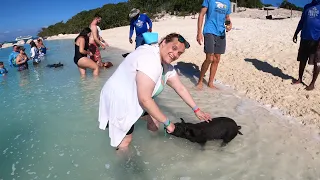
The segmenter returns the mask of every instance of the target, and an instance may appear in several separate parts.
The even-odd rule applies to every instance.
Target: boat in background
[[[16,41],[25,40],[31,39],[33,37],[30,35],[26,36],[20,36],[15,39]]]

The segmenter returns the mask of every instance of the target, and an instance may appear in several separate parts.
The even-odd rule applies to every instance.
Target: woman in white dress
[[[181,82],[173,67],[169,64],[178,59],[185,50],[190,47],[189,43],[180,35],[175,33],[171,33],[164,38],[159,44],[151,45],[145,45],[141,46],[127,56],[108,80],[101,91],[99,109],[99,128],[105,130],[108,124],[109,132],[109,136],[111,140],[110,145],[119,149],[126,150],[132,139],[132,133],[134,129],[134,124],[142,115],[146,111],[152,117],[155,127],[149,130],[157,130],[162,122],[168,133],[172,133],[175,128],[174,124],[163,114],[153,99],[156,96],[163,90],[163,86],[166,84],[173,88],[189,107],[192,108],[196,116],[201,120],[209,121],[211,118],[209,114],[203,112],[199,109],[188,91]]]

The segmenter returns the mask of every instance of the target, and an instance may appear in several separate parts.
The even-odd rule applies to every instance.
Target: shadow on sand
[[[199,66],[195,65],[197,64],[192,63],[178,62],[174,67],[176,71],[177,71],[180,76],[182,75],[186,77],[195,85],[196,85],[200,76],[200,71]],[[204,83],[207,84],[206,80],[204,80]]]
[[[271,74],[274,76],[279,77],[285,80],[289,80],[289,79],[293,80],[295,79],[291,76],[283,73],[282,70],[276,67],[274,67],[267,62],[264,62],[257,59],[252,59],[246,58],[245,61],[248,62],[253,63],[251,64],[257,68],[255,69],[257,69],[263,72]]]

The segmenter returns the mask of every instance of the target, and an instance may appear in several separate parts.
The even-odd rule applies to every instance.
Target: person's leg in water
[[[117,146],[116,151],[117,151],[116,153],[120,156],[124,156],[128,155],[129,147],[130,144],[132,140],[132,134],[134,130],[134,125],[132,125],[132,126],[129,131],[128,131],[126,135],[119,145]]]
[[[147,122],[147,129],[151,132],[157,132],[159,130],[160,124],[158,121],[146,112],[144,112],[144,113],[141,117],[142,120],[146,120]]]
[[[79,73],[80,71],[81,76],[85,76],[86,72],[85,71],[86,68],[88,68],[92,70],[93,70],[93,74],[94,76],[98,76],[99,74],[99,68],[97,64],[92,60],[91,59],[86,57],[81,57],[83,58],[80,58],[77,64],[79,68]]]
[[[82,68],[78,66],[78,71],[79,69],[80,75],[81,77],[85,77],[86,73],[86,69],[84,68]]]
[[[159,130],[160,124],[157,120],[150,115],[146,116],[145,118],[147,121],[147,128],[150,132],[155,133]]]

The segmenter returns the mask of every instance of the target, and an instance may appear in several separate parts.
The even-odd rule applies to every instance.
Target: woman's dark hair
[[[81,37],[81,36],[85,39],[86,43],[90,43],[86,41],[89,41],[89,39],[87,35],[90,33],[91,33],[91,29],[89,27],[85,27],[87,28],[84,28],[76,38],[75,41],[80,37]]]
[[[186,41],[184,37],[179,34],[175,33],[171,33],[169,34],[162,39],[159,44],[161,44],[165,39],[166,43],[172,42],[175,38],[177,38],[179,42],[184,44],[186,49],[188,49],[190,46],[190,44]]]
[[[34,41],[31,41],[30,43],[31,49],[33,47],[37,47]]]

